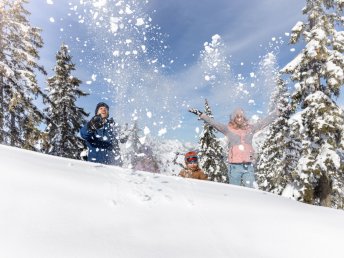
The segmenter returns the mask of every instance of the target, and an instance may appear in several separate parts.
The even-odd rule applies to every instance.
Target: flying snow
[[[159,136],[161,136],[167,133],[167,129],[165,128],[163,128],[159,130],[158,135]]]
[[[95,0],[93,4],[94,7],[99,8],[103,7],[107,4],[107,0],[97,0],[99,1]]]
[[[136,26],[140,26],[144,25],[144,19],[142,18],[138,18],[136,21],[136,25],[135,23]]]
[[[144,135],[148,135],[150,132],[150,130],[146,125],[143,132],[144,132]]]

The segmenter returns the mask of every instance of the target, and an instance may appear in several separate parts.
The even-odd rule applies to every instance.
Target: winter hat
[[[247,128],[248,124],[248,120],[246,116],[245,111],[241,108],[236,108],[232,114],[230,115],[230,119],[229,123],[233,128],[240,129],[238,128],[243,129]],[[235,118],[239,115],[243,118],[243,122],[239,125],[235,122]]]
[[[237,115],[241,115],[246,118],[245,112],[242,108],[238,107],[240,108],[236,108],[231,115],[231,119],[234,119]]]
[[[185,161],[186,163],[195,162],[197,163],[198,161],[198,157],[196,152],[194,151],[189,151],[191,152],[187,152],[185,155]]]
[[[109,112],[109,107],[106,103],[102,102],[101,102],[97,104],[95,111],[95,114],[96,116],[100,107],[105,107]]]

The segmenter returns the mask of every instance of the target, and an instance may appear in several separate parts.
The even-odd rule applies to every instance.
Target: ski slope
[[[253,257],[257,258],[310,257],[344,257],[342,243],[344,228],[344,211],[302,204],[279,196],[255,190],[229,185],[128,170],[120,168],[50,156],[6,146],[0,145],[0,257],[36,258],[65,257],[147,257],[151,258],[170,257]]]

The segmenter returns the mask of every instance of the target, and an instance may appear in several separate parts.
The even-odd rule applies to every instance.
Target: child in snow
[[[254,151],[252,145],[252,139],[254,134],[273,121],[275,115],[273,114],[269,116],[265,119],[253,125],[249,124],[248,120],[246,117],[243,109],[237,108],[230,117],[230,120],[227,125],[216,122],[216,121],[200,111],[196,109],[189,109],[190,112],[199,116],[199,118],[210,124],[212,126],[217,130],[225,135],[228,141],[229,147],[228,159],[229,165],[228,167],[230,184],[240,185],[253,188],[253,184],[255,180],[254,169]]]
[[[186,168],[181,170],[181,171],[179,174],[179,176],[186,178],[190,178],[203,180],[207,180],[208,177],[198,165],[198,157],[196,152],[192,151],[185,154],[185,162]]]

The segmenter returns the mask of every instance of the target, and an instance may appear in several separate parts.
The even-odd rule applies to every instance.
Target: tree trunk
[[[4,124],[4,89],[3,82],[1,79],[0,84],[0,144],[3,144],[4,142],[4,129],[5,131]]]
[[[16,142],[18,135],[16,126],[15,121],[15,119],[16,117],[14,112],[10,111],[10,145],[12,146],[16,146]]]
[[[328,176],[323,174],[320,178],[317,186],[315,189],[316,198],[317,196],[320,200],[320,205],[326,207],[331,207],[331,202],[332,182]]]

